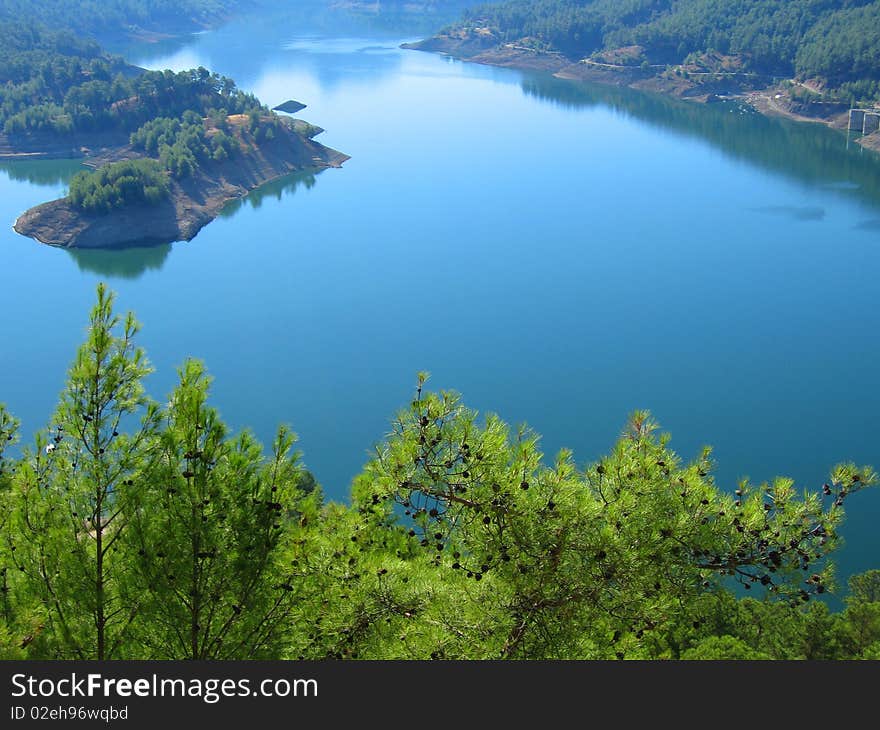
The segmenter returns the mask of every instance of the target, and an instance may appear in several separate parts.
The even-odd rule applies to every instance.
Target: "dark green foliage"
[[[5,457],[5,452],[17,442],[19,422],[9,414],[4,404],[0,403],[0,492],[9,487],[9,480],[11,476],[10,469]]]
[[[660,64],[681,64],[690,54],[713,52],[741,55],[746,70],[776,76],[820,77],[826,79],[833,88],[841,87],[841,98],[873,97],[878,93],[876,84],[880,75],[880,3],[867,0],[624,0],[509,0],[496,5],[481,6],[466,12],[463,28],[485,27],[492,31],[497,41],[529,42],[534,47],[559,51],[573,59],[585,58],[598,51],[632,45],[642,46],[649,62]]]
[[[120,130],[130,131],[159,116],[179,117],[189,110],[202,117],[218,109],[235,114],[264,109],[253,95],[240,91],[232,80],[201,68],[176,73],[171,71],[145,71],[128,65],[123,59],[103,53],[97,44],[76,37],[66,30],[57,31],[35,24],[5,23],[0,14],[0,30],[5,41],[0,48],[0,84],[4,84],[0,101],[0,124],[7,135],[46,131],[61,133]]]
[[[504,41],[530,40],[536,46],[560,51],[574,58],[579,58],[603,47],[606,36],[623,28],[630,27],[649,20],[657,13],[667,10],[671,3],[663,0],[540,0],[536,3],[529,0],[511,0],[497,5],[483,5],[465,12],[465,24],[486,26]]]
[[[149,154],[159,157],[163,167],[178,179],[190,176],[203,160],[207,160],[210,154],[206,140],[204,126],[199,118],[182,121],[162,117],[149,122],[130,136],[133,146],[144,150]]]
[[[37,135],[63,136],[79,133],[129,133],[131,145],[157,160],[177,180],[189,177],[207,161],[222,162],[235,156],[241,145],[231,131],[228,115],[248,114],[251,137],[258,145],[275,138],[280,121],[251,94],[238,90],[232,80],[201,68],[176,73],[168,70],[142,72],[113,57],[102,54],[97,46],[34,26],[19,35],[0,23],[0,31],[9,30],[15,40],[0,51],[0,83],[6,82],[0,101],[0,122],[5,133],[21,138]],[[86,212],[102,213],[133,203],[156,204],[168,194],[168,184],[159,167],[149,161],[118,163],[93,173],[77,175],[70,185],[70,197],[75,206]]]
[[[169,194],[169,182],[163,170],[178,180],[190,177],[206,162],[220,163],[235,157],[241,146],[229,124],[228,115],[248,114],[251,139],[258,144],[275,139],[280,121],[251,94],[240,91],[232,80],[201,68],[185,71],[143,71],[104,53],[94,42],[82,40],[67,31],[52,31],[40,21],[63,27],[114,28],[124,19],[127,24],[170,16],[192,18],[215,14],[234,3],[192,0],[179,3],[120,0],[111,4],[59,2],[38,5],[25,24],[21,19],[25,6],[15,0],[0,0],[0,31],[6,40],[0,48],[0,124],[4,133],[25,144],[40,147],[52,138],[85,133],[110,134],[112,140],[128,133],[132,146],[154,159],[122,162],[73,177],[69,197],[75,208],[97,215],[132,204],[157,204]]]
[[[74,176],[70,183],[69,199],[76,208],[88,213],[106,213],[114,209],[141,203],[154,205],[162,201],[170,192],[167,177],[161,165],[154,161],[144,159],[112,163],[92,172],[81,172]]]
[[[238,4],[237,0],[0,0],[0,19],[21,22],[40,23],[50,27],[66,27],[81,35],[115,34],[140,28],[167,32],[168,28],[189,29],[219,20],[231,9]]]
[[[817,76],[825,78],[835,85],[843,83],[871,80],[875,83],[872,91],[876,94],[876,85],[880,75],[880,3],[844,3],[853,6],[824,16],[805,33],[803,42],[797,50],[795,61],[796,71],[803,76]]]
[[[162,117],[152,120],[144,125],[131,135],[130,140],[133,146],[160,160],[164,168],[177,178],[185,178],[192,174],[200,165],[209,160],[222,161],[231,158],[239,149],[238,141],[221,129],[207,130],[204,122],[195,112],[186,111],[181,119]],[[217,113],[209,113],[209,118],[216,117]]]
[[[210,380],[201,364],[189,359],[180,371],[180,382],[171,397],[157,444],[158,455],[147,471],[147,483],[131,505],[130,553],[133,563],[132,589],[143,613],[138,640],[152,659],[188,658],[197,659],[270,658],[281,652],[295,597],[283,559],[290,534],[280,524],[301,508],[300,473],[291,450],[295,437],[285,428],[279,429],[270,458],[264,461],[262,448],[248,432],[232,438],[215,410],[206,404]]]
[[[272,141],[275,137],[278,126],[277,122],[273,120],[267,120],[260,123],[254,133],[254,138],[257,144],[261,144]]]
[[[640,655],[684,616],[696,614],[704,595],[731,581],[786,606],[798,606],[827,591],[831,576],[822,559],[835,544],[841,506],[816,494],[798,495],[789,479],[753,487],[742,483],[736,495],[726,495],[713,484],[708,451],[693,463],[682,463],[646,413],[635,413],[621,441],[605,459],[581,472],[575,467],[571,454],[563,451],[552,464],[544,464],[534,435],[523,429],[513,434],[499,419],[490,416],[482,426],[454,394],[425,395],[421,391],[409,410],[399,416],[393,433],[356,486],[356,504],[389,516],[395,503],[411,517],[415,539],[433,555],[439,575],[461,571],[481,595],[480,631],[491,630],[491,638],[468,635],[468,642],[504,658],[609,658]],[[876,480],[871,470],[845,465],[834,470],[831,480],[836,495],[847,495]],[[468,629],[459,625],[456,630],[467,637]]]
[[[239,150],[239,144],[236,139],[221,129],[217,129],[210,138],[210,145],[212,158],[216,161],[222,161],[234,156]]]
[[[8,530],[9,515],[5,508],[8,503],[13,474],[16,468],[13,462],[5,457],[8,450],[17,443],[19,422],[7,412],[5,405],[0,402],[0,535]],[[11,560],[8,552],[0,550],[0,658],[13,655],[8,628],[16,624],[16,612],[12,603],[11,588],[14,578],[15,567]]]
[[[872,570],[867,572],[853,577],[849,582],[851,600],[858,603],[880,603],[880,570]]]
[[[107,659],[122,654],[137,608],[121,599],[129,562],[119,548],[129,520],[122,508],[128,494],[142,488],[140,473],[150,459],[158,409],[145,397],[142,380],[151,370],[143,352],[133,342],[139,326],[130,314],[123,320],[113,312],[113,297],[100,285],[97,303],[92,311],[87,339],[78,351],[48,431],[41,432],[19,462],[7,504],[8,520],[0,550],[6,564],[13,568],[17,584],[11,603],[16,616],[35,604],[44,616],[45,636],[33,648],[54,658]],[[131,426],[129,433],[121,433],[123,421]]]
[[[21,139],[67,136],[79,133],[128,133],[132,146],[154,159],[120,162],[74,176],[68,193],[73,206],[87,213],[102,214],[131,204],[158,204],[170,193],[166,171],[177,179],[187,178],[206,162],[222,162],[234,157],[241,147],[228,122],[229,114],[248,114],[251,137],[258,144],[274,139],[280,121],[251,94],[238,90],[233,81],[202,68],[176,73],[168,70],[144,72],[102,52],[96,44],[78,39],[67,32],[54,32],[34,23],[23,26],[3,23],[3,8],[14,4],[0,5],[0,33],[10,40],[0,48],[0,84],[5,83],[0,100],[0,124],[5,133]]]
[[[548,464],[538,449],[538,437],[525,428],[512,430],[494,415],[481,420],[452,393],[428,393],[421,375],[416,396],[355,482],[350,505],[324,504],[320,489],[292,452],[294,434],[282,427],[267,455],[248,431],[233,437],[208,401],[209,379],[201,363],[188,359],[166,407],[147,398],[141,382],[151,368],[135,342],[137,322],[113,314],[113,298],[100,286],[86,342],[79,351],[50,425],[20,457],[2,453],[15,439],[17,424],[0,406],[0,450],[5,478],[0,498],[0,658],[231,659],[235,658],[786,659],[827,660],[880,657],[880,570],[853,577],[845,611],[834,613],[819,599],[834,589],[830,563],[846,500],[877,480],[870,468],[839,465],[821,488],[798,492],[787,478],[726,493],[714,483],[708,449],[692,462],[681,461],[646,413],[636,412],[608,455],[581,470],[566,450]]]
[[[6,134],[21,134],[48,131],[58,134],[82,132],[130,131],[157,117],[180,117],[189,110],[201,118],[222,107],[229,115],[266,110],[253,95],[237,89],[233,81],[202,68],[176,73],[168,70],[143,72],[128,65],[121,59],[99,53],[97,46],[81,43],[66,47],[62,41],[65,36],[37,29],[29,39],[30,45],[18,51],[0,54],[0,82],[6,84],[0,97],[0,123]]]
[[[771,659],[770,655],[754,650],[742,641],[729,635],[724,636],[712,636],[708,637],[695,646],[687,650],[682,654],[681,658],[687,660],[758,660]]]
[[[4,85],[0,99],[0,124],[6,134],[42,130],[68,134],[76,128],[91,129],[106,125],[114,116],[112,102],[129,96],[131,80],[125,77],[127,66],[122,59],[104,56],[96,44],[78,39],[66,31],[56,32],[33,26],[22,29],[16,25],[0,22],[4,42],[0,48],[0,84]]]

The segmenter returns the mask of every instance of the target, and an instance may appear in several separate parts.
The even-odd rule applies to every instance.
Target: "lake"
[[[3,273],[0,366],[0,395],[31,435],[47,422],[84,329],[97,282],[105,280],[144,324],[141,340],[158,371],[147,381],[151,395],[164,400],[186,355],[202,358],[215,377],[214,402],[234,428],[250,426],[267,442],[279,422],[289,422],[300,435],[303,459],[332,499],[346,500],[350,483],[415,389],[417,370],[429,370],[431,387],[458,389],[468,405],[535,428],[548,455],[569,446],[581,465],[608,451],[633,409],[650,408],[685,459],[713,445],[719,483],[731,491],[745,475],[756,481],[790,474],[805,488],[818,489],[835,462],[849,460],[880,466],[880,443],[870,421],[880,406],[880,313],[875,294],[880,262],[880,159],[829,128],[767,119],[733,104],[693,105],[654,96],[465,63],[398,47],[429,32],[424,28],[298,14],[237,20],[218,30],[157,44],[120,48],[134,64],[177,70],[202,65],[231,77],[271,106],[292,98],[308,105],[298,116],[327,129],[318,140],[352,156],[342,169],[291,176],[233,205],[190,242],[140,250],[79,252],[53,249],[16,235],[10,228],[18,213],[63,193],[78,162],[0,163],[0,269]],[[851,499],[840,573],[880,567],[880,491]]]

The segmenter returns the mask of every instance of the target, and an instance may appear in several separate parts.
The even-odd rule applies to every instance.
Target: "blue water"
[[[672,444],[685,458],[712,444],[720,483],[731,490],[744,475],[758,481],[789,474],[813,490],[841,459],[880,465],[872,414],[880,408],[880,311],[874,298],[880,262],[880,160],[824,127],[769,120],[734,106],[700,106],[461,62],[397,48],[416,36],[369,26],[336,32],[296,17],[242,21],[171,44],[126,48],[129,60],[152,68],[206,66],[230,76],[272,106],[292,97],[309,105],[298,115],[328,130],[317,139],[352,156],[342,169],[294,177],[232,207],[191,241],[148,250],[74,253],[44,247],[9,230],[14,218],[28,207],[61,194],[77,163],[46,162],[0,166],[0,270],[4,279],[0,295],[0,395],[31,434],[47,422],[85,325],[97,282],[106,280],[145,325],[141,339],[158,371],[147,381],[151,394],[164,399],[185,356],[202,357],[215,377],[214,400],[233,427],[251,426],[266,441],[282,420],[299,432],[304,459],[331,498],[346,500],[349,485],[414,389],[417,370],[430,370],[432,387],[460,390],[469,405],[538,430],[548,453],[570,446],[583,464],[609,450],[631,410],[647,407],[673,436]],[[880,497],[866,493],[850,501],[841,574],[880,566]]]

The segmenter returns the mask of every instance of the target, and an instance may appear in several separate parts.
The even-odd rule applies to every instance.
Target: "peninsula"
[[[278,120],[273,127],[273,138],[258,143],[248,129],[246,115],[228,117],[229,136],[239,144],[236,153],[225,159],[210,159],[181,179],[159,169],[159,174],[165,176],[167,186],[158,200],[139,199],[105,209],[84,207],[69,196],[39,205],[22,214],[14,224],[15,231],[49,245],[84,248],[115,248],[143,245],[153,245],[191,239],[231,201],[241,197],[267,183],[301,170],[338,167],[349,158],[296,132],[293,120]],[[101,170],[125,161],[154,159],[142,155],[130,143],[86,160],[85,164]],[[216,129],[208,126],[209,140]],[[261,123],[270,124],[268,116]]]
[[[17,34],[0,21],[0,32],[12,40],[0,50],[0,84],[4,88],[0,114],[0,159],[81,158],[88,169],[72,178],[68,196],[26,210],[14,223],[14,231],[47,244],[66,247],[104,248],[167,243],[192,239],[202,227],[215,218],[226,204],[265,184],[295,172],[341,166],[349,157],[313,140],[324,130],[303,120],[274,112],[252,95],[237,88],[233,80],[201,68],[178,72],[145,70],[105,53],[95,42],[34,25],[28,34]],[[306,107],[292,100],[278,107],[289,114]]]

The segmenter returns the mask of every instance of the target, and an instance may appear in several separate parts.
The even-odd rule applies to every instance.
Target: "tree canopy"
[[[875,95],[880,74],[880,2],[863,0],[568,0],[510,0],[497,4],[482,5],[466,11],[459,28],[488,30],[498,42],[528,42],[538,48],[557,50],[576,60],[604,50],[633,46],[641,47],[645,61],[657,64],[681,64],[692,54],[720,53],[740,55],[746,70],[776,76],[824,79],[833,88],[841,87],[843,93]]]
[[[264,114],[269,112],[253,95],[239,90],[232,80],[202,68],[178,72],[166,71],[144,71],[128,65],[120,58],[104,54],[94,43],[78,41],[66,45],[67,33],[33,28],[31,32],[0,53],[0,83],[5,84],[0,101],[0,123],[5,134],[18,135],[39,132],[67,135],[77,132],[133,131],[157,117],[179,117],[190,110],[203,117],[223,109],[227,114],[246,114],[255,109]],[[14,35],[13,27],[0,25],[0,32]]]
[[[72,178],[69,188],[69,199],[76,208],[88,213],[107,213],[114,209],[140,203],[155,205],[165,198],[169,192],[168,179],[161,165],[152,160],[143,159],[113,163],[91,172],[85,171],[78,173]]]
[[[846,503],[877,480],[870,467],[838,464],[818,489],[797,489],[789,478],[727,490],[714,483],[709,449],[688,462],[677,456],[649,413],[636,412],[606,457],[580,468],[568,450],[545,460],[537,435],[525,427],[511,428],[496,415],[478,416],[455,393],[426,391],[426,375],[354,484],[349,505],[327,502],[293,448],[297,437],[283,425],[266,452],[249,431],[233,434],[210,402],[210,376],[196,359],[183,362],[173,391],[161,406],[144,391],[143,378],[153,370],[137,341],[140,326],[133,316],[114,313],[114,296],[102,286],[52,419],[28,447],[18,448],[18,423],[0,406],[0,658],[183,659],[281,658],[732,659],[832,659],[880,657],[880,570],[852,577],[844,609],[833,613],[821,599],[836,591],[832,562]]]
[[[56,31],[37,24],[27,25],[23,31],[11,23],[4,25],[0,13],[0,32],[12,40],[0,49],[0,114],[1,129],[17,143],[40,147],[53,140],[80,134],[109,134],[115,146],[123,147],[125,139],[151,160],[117,162],[93,173],[81,173],[71,181],[69,197],[74,206],[88,213],[102,213],[134,203],[156,204],[169,194],[166,170],[175,179],[187,178],[208,161],[221,162],[235,156],[241,145],[227,121],[231,114],[248,117],[249,142],[260,144],[274,138],[281,122],[256,97],[237,88],[234,81],[201,67],[185,71],[145,71],[126,64],[123,59],[105,54],[95,42],[80,39],[66,30]]]
[[[19,23],[39,23],[48,27],[65,27],[79,35],[106,35],[129,31],[150,30],[161,31],[170,28],[184,28],[216,22],[240,4],[240,0],[0,0],[0,18]]]

